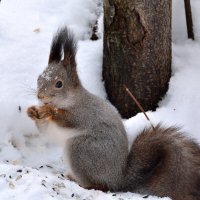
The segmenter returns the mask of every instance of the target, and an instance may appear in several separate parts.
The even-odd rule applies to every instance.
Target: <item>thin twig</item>
[[[152,128],[155,129],[155,128],[151,122],[149,118],[143,108],[139,102],[135,97],[126,86],[124,86],[126,91],[129,95],[134,101],[141,111],[142,111],[146,118],[149,122],[150,123]]]

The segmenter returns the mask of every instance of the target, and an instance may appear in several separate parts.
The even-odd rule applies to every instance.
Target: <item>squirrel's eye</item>
[[[56,88],[61,88],[63,84],[62,85],[62,81],[57,81],[55,85]]]

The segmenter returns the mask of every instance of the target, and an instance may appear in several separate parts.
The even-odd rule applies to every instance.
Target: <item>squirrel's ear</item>
[[[76,41],[73,36],[71,32],[65,28],[66,32],[64,47],[64,54],[63,65],[66,67],[76,67],[76,63],[75,59],[77,47],[76,49]]]
[[[56,63],[60,62],[63,54],[63,47],[65,42],[66,36],[68,32],[66,28],[60,28],[62,29],[58,29],[57,33],[54,35],[51,46],[49,59],[48,63],[56,62]]]

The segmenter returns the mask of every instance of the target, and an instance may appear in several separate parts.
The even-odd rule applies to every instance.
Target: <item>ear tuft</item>
[[[64,66],[68,67],[66,66],[70,65],[72,67],[74,66],[75,68],[76,64],[75,58],[77,49],[76,40],[74,38],[73,34],[68,30],[67,29],[66,39],[64,45],[64,58],[63,62]]]
[[[52,42],[50,52],[49,60],[49,64],[53,62],[57,62],[56,63],[60,62],[60,61],[62,57],[63,51],[63,47],[65,40],[66,31],[68,31],[64,28],[60,29],[58,29],[58,30],[54,36]]]
[[[57,33],[54,36],[52,41],[50,53],[49,60],[49,64],[53,62],[55,62],[57,63],[61,61],[63,53],[64,51],[64,58],[63,62],[64,66],[70,65],[71,66],[76,66],[75,58],[76,52],[76,42],[72,34],[68,29],[67,27],[63,27],[63,28],[58,29]]]

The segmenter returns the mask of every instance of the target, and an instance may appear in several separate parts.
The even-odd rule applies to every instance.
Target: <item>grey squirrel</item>
[[[178,129],[173,127],[165,128],[158,125],[154,129],[150,128],[145,130],[136,137],[129,152],[128,147],[128,141],[126,132],[120,116],[115,108],[108,102],[90,93],[83,87],[77,75],[75,58],[76,54],[76,42],[71,32],[65,27],[58,30],[53,39],[51,47],[48,65],[42,74],[38,77],[38,99],[42,102],[42,106],[32,106],[28,108],[27,113],[36,123],[40,131],[48,134],[55,139],[58,139],[64,146],[66,164],[68,178],[75,181],[83,188],[116,191],[128,191],[148,195],[155,195],[161,197],[169,197],[175,200],[200,200],[200,148],[194,141],[185,137]]]

